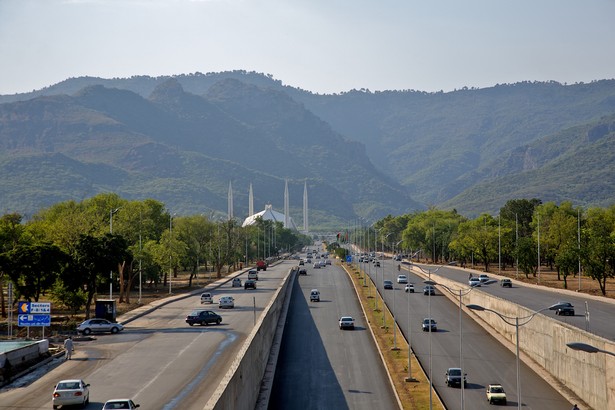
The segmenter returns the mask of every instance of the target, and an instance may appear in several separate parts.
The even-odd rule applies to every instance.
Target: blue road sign
[[[40,314],[18,314],[18,327],[24,327],[35,326],[41,327],[45,326],[49,327],[51,323],[50,315]]]
[[[347,263],[351,263],[352,261],[352,257],[351,255],[347,255],[346,257],[346,261]]]

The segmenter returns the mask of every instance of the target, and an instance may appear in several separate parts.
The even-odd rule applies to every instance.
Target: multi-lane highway
[[[299,275],[294,285],[270,401],[269,409],[399,409],[397,400],[360,307],[350,279],[338,264],[319,269],[306,265],[307,275]],[[355,330],[339,330],[338,321],[342,315],[351,315],[357,324]],[[321,292],[321,302],[310,302],[310,290],[316,288]]]
[[[75,346],[76,351],[72,361],[64,362],[31,383],[19,388],[4,388],[0,393],[0,409],[48,409],[52,407],[51,396],[55,383],[62,379],[81,378],[90,384],[91,397],[88,409],[100,409],[105,401],[114,398],[132,398],[144,409],[176,409],[201,410],[219,384],[255,324],[255,318],[261,314],[292,265],[288,263],[283,263],[278,266],[268,268],[266,272],[260,272],[257,290],[247,290],[231,287],[230,281],[213,290],[215,302],[222,294],[235,297],[235,308],[222,310],[215,305],[201,305],[198,294],[163,306],[129,323],[123,332],[115,335],[101,335],[90,341],[76,341]],[[187,326],[185,318],[192,308],[209,307],[223,317],[223,323],[218,326]]]

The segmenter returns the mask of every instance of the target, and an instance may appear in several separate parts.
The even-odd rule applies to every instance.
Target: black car
[[[219,325],[222,321],[222,317],[216,313],[212,311],[208,310],[202,310],[198,309],[192,311],[186,318],[186,322],[191,326],[195,325],[193,324],[207,325],[211,323],[214,323]]]
[[[461,369],[459,368],[449,368],[446,372],[446,382],[445,380],[446,385],[450,387],[453,386],[461,386],[462,378]],[[464,387],[467,385],[466,374],[465,375],[464,373],[463,378]]]
[[[558,302],[559,308],[555,310],[555,314],[558,315],[566,315],[573,316],[575,315],[574,306],[569,302]]]
[[[249,279],[244,282],[244,289],[256,289],[256,281],[254,280]]]
[[[307,275],[307,270],[302,268],[303,269],[300,269],[298,273],[300,274],[298,275]]]
[[[390,280],[384,280],[383,285],[384,289],[393,289],[393,282]]]

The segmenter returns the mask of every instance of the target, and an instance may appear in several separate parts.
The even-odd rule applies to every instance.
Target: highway
[[[115,335],[100,335],[91,341],[76,341],[74,360],[63,362],[39,378],[22,387],[3,389],[0,393],[0,409],[50,409],[52,405],[51,397],[54,385],[61,379],[81,378],[91,385],[90,405],[86,409],[100,409],[105,401],[114,398],[131,398],[144,409],[163,409],[202,410],[207,401],[226,373],[230,364],[253,328],[255,321],[269,301],[292,265],[288,263],[283,263],[260,273],[256,291],[230,287],[230,281],[213,291],[215,302],[222,295],[232,295],[235,299],[235,308],[222,310],[215,305],[200,305],[199,294],[167,304],[127,324],[124,331]],[[221,326],[187,326],[185,318],[192,308],[210,307],[223,317]]]
[[[408,271],[397,272],[398,261],[385,260],[381,268],[363,264],[384,297],[388,306],[394,313],[398,323],[404,333],[410,335],[412,348],[425,371],[432,376],[432,383],[448,410],[462,409],[461,389],[457,387],[447,387],[445,383],[445,372],[448,367],[460,367],[460,355],[459,308],[438,290],[435,296],[422,295],[423,278]],[[463,368],[467,376],[467,388],[463,390],[464,395],[465,409],[483,409],[492,408],[486,400],[485,392],[488,384],[495,383],[502,384],[507,394],[508,406],[517,406],[516,372],[516,356],[463,312],[462,318],[463,334]],[[565,409],[573,406],[555,388],[546,382],[531,369],[521,363],[521,380],[522,406],[526,409]],[[416,293],[404,293],[404,285],[397,284],[396,279],[399,273],[408,275],[410,282],[415,284]],[[438,331],[430,333],[422,331],[421,323],[422,319],[430,316],[437,321]],[[385,279],[393,280],[394,290],[384,290],[382,284]],[[519,336],[523,337],[522,327]]]
[[[306,267],[308,274],[298,276],[292,290],[292,298],[287,318],[270,400],[269,409],[399,409],[397,400],[362,312],[350,280],[341,267],[332,265],[316,270],[311,265]],[[338,320],[341,315],[351,315],[355,320],[355,330],[339,330]],[[321,302],[309,302],[310,289],[318,288],[321,294]]]

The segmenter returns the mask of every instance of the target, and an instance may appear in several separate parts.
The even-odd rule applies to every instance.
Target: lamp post
[[[522,409],[521,399],[520,366],[519,343],[519,327],[527,324],[539,313],[546,310],[556,310],[565,306],[562,304],[557,304],[535,311],[529,315],[522,317],[512,317],[506,316],[494,310],[474,304],[468,304],[467,308],[478,311],[487,311],[495,314],[506,323],[515,327],[516,337],[516,373],[517,395],[517,409]],[[514,319],[514,323],[510,321]]]
[[[171,214],[170,212],[169,215],[169,259],[170,263],[169,278],[169,294],[172,294],[172,279],[173,275],[172,258],[172,220],[176,213]]]
[[[434,286],[438,285],[442,287],[446,290],[453,295],[458,296],[459,304],[459,333],[460,337],[459,342],[460,362],[461,376],[462,378],[460,392],[461,390],[461,409],[464,410],[465,408],[465,398],[464,392],[465,388],[464,381],[464,376],[465,376],[463,364],[463,340],[462,317],[462,297],[470,293],[475,287],[470,287],[466,289],[458,289],[458,293],[454,290],[443,284],[439,284],[435,281],[427,280],[423,284]]]
[[[615,356],[615,353],[601,349],[598,348],[592,345],[587,344],[579,342],[573,342],[565,344],[569,347],[574,350],[581,351],[589,353],[603,353],[608,355]]]
[[[119,208],[111,209],[110,212],[110,233],[112,236],[113,232],[113,215],[118,212],[120,208],[118,207]],[[110,270],[110,285],[109,296],[109,300],[112,300],[112,295],[113,279],[112,270]]]
[[[411,358],[412,354],[411,341],[411,335],[412,331],[411,324],[410,296],[410,292],[407,292],[407,303],[408,325],[408,377],[404,378],[406,382],[416,381],[412,376],[411,365]]]

